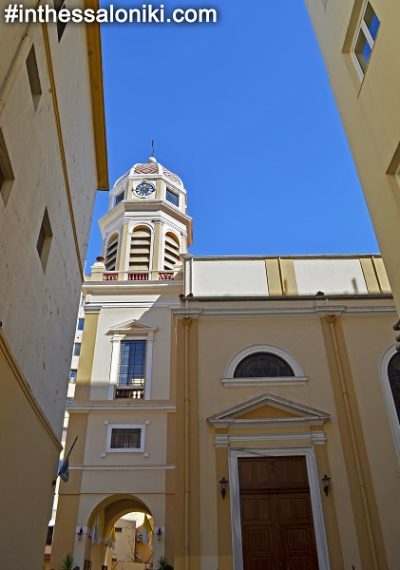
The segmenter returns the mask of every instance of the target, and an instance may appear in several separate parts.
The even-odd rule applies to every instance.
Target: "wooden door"
[[[303,456],[239,458],[239,477],[244,570],[318,570],[318,566],[306,463],[305,458]]]

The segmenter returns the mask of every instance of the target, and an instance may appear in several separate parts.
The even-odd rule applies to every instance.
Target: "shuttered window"
[[[164,270],[172,270],[176,264],[179,260],[180,256],[180,251],[179,242],[175,235],[171,233],[167,233],[165,237],[164,262]]]
[[[149,271],[150,267],[151,234],[151,232],[149,228],[145,226],[139,226],[134,229],[131,239],[131,243],[129,265],[130,270],[135,271]]]

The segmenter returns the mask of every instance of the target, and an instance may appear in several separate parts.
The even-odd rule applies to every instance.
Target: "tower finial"
[[[153,138],[151,141],[151,155],[149,158],[149,162],[153,163],[157,163],[157,161],[155,157],[155,143]]]

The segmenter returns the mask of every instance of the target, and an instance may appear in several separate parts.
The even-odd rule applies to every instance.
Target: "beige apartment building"
[[[295,570],[396,570],[400,556],[399,496],[400,426],[400,356],[395,350],[390,326],[396,314],[382,260],[379,256],[194,257],[186,253],[191,241],[191,220],[187,214],[187,194],[182,180],[151,157],[148,163],[135,165],[117,181],[110,195],[110,209],[100,222],[104,243],[104,257],[99,257],[83,287],[85,318],[75,397],[69,408],[69,442],[79,437],[71,458],[69,483],[61,484],[50,566],[56,570],[68,552],[82,570],[157,568],[161,555],[177,570],[260,570],[280,568]],[[127,514],[145,514],[152,525],[151,553],[145,560],[137,557],[128,565],[114,558],[116,529]],[[134,540],[141,542],[143,533],[134,531]]]
[[[400,310],[400,259],[397,249],[400,232],[400,115],[399,110],[400,88],[400,68],[398,64],[398,56],[400,49],[400,37],[398,32],[400,23],[400,3],[396,0],[305,0],[318,39],[360,179],[385,264],[398,311]]]
[[[100,35],[98,27],[21,24],[6,25],[3,20],[0,24],[0,369],[0,457],[1,511],[0,532],[2,548],[1,567],[18,570],[42,568],[44,546],[54,490],[53,485],[59,456],[70,361],[80,294],[89,228],[96,189],[107,189],[108,181],[103,97]]]

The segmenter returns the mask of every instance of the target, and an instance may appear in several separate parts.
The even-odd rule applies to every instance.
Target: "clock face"
[[[134,192],[137,196],[142,197],[148,197],[153,193],[156,191],[155,187],[152,183],[148,182],[141,182],[136,188]]]

